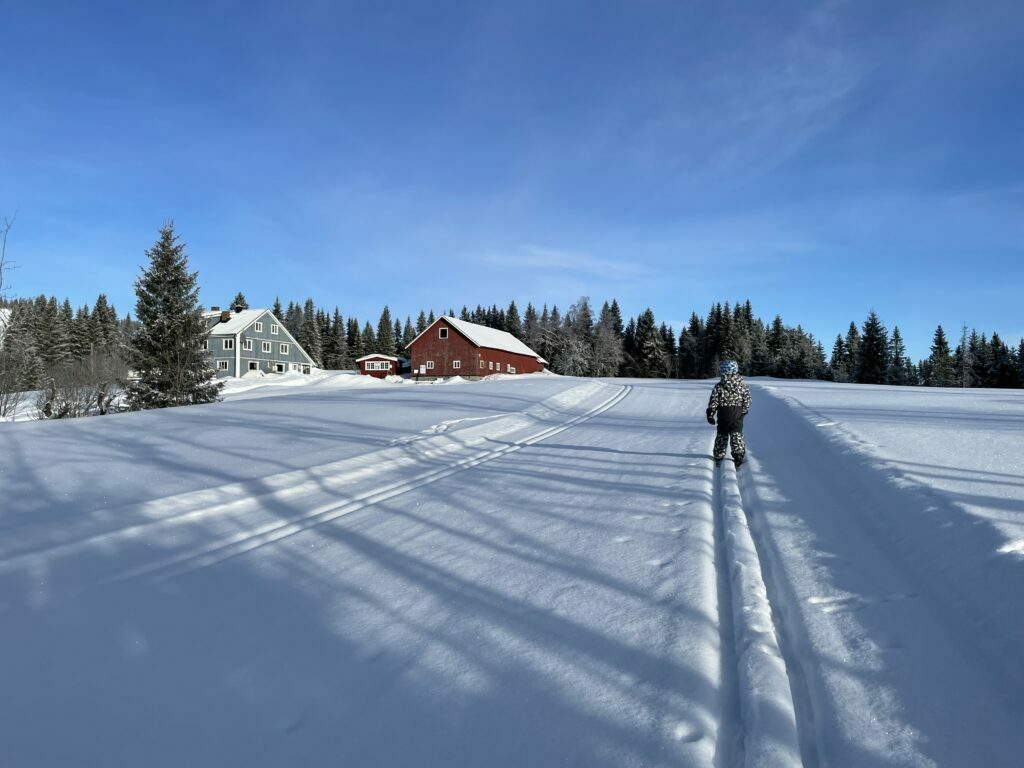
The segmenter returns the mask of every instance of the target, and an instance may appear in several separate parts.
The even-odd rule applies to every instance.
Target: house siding
[[[305,365],[311,367],[315,364],[298,343],[292,340],[287,334],[282,324],[268,309],[246,327],[238,336],[238,358],[242,375],[250,371],[249,362],[255,362],[263,373],[278,372],[276,366],[283,365],[285,372],[292,370],[293,365],[299,366],[298,370],[302,372]],[[211,327],[211,334],[208,339],[211,363],[219,377],[235,377],[235,372],[236,350],[223,350],[223,339],[236,337],[232,335],[215,335],[219,322],[212,322]],[[218,360],[228,360],[228,370],[216,370]],[[264,341],[271,343],[271,351],[267,353],[262,351],[262,345]],[[258,322],[263,323],[263,331],[256,332],[254,325]],[[245,340],[252,340],[252,350],[245,350]],[[280,326],[278,334],[271,334],[272,325]],[[288,350],[286,354],[281,353],[281,344],[288,344]]]
[[[501,373],[507,373],[510,365],[515,367],[517,374],[541,372],[545,367],[535,357],[482,347],[477,347],[444,319],[440,320],[410,346],[413,375],[418,375],[421,367],[429,361],[434,361],[434,368],[426,371],[425,376],[442,377],[460,376],[465,377],[485,377],[499,372],[492,366],[500,364]],[[448,336],[445,340],[439,337],[439,328],[448,328]],[[452,364],[456,360],[461,361],[461,368],[455,368]],[[484,363],[481,369],[480,360]]]

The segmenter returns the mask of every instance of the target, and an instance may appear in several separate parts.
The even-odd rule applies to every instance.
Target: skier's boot
[[[745,455],[741,455],[737,457],[734,457],[734,461],[735,467],[738,470],[745,460]]]

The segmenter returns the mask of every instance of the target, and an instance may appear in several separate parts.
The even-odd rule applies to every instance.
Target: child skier
[[[731,438],[731,453],[737,468],[743,463],[745,455],[745,445],[742,432],[744,416],[749,412],[751,401],[750,391],[739,375],[737,362],[730,360],[724,360],[719,367],[721,379],[713,388],[706,413],[709,424],[715,425],[717,416],[717,434],[714,445],[713,454],[716,465],[724,458],[727,446]]]

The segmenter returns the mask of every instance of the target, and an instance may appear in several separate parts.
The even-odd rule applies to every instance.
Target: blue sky
[[[53,294],[84,304],[104,290],[121,310],[133,308],[132,283],[161,222],[173,217],[200,277],[205,304],[225,303],[240,289],[254,305],[306,297],[374,321],[384,302],[403,315],[424,308],[529,301],[567,306],[580,296],[617,299],[629,315],[651,306],[659,319],[677,324],[716,300],[751,298],[757,313],[802,324],[826,342],[874,307],[889,327],[899,324],[915,357],[924,355],[937,322],[956,336],[961,322],[1017,339],[1024,330],[1019,300],[1024,277],[1024,4],[1011,2],[803,3],[667,2],[335,2],[67,3],[0,0],[4,76],[0,107],[0,216],[18,213],[9,247],[20,268],[8,278],[14,295]]]

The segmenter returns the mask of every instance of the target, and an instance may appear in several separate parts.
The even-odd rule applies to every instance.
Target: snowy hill
[[[0,619],[0,765],[707,766],[1013,766],[1024,752],[1020,597],[1024,592],[1024,392],[929,390],[758,380],[747,428],[749,463],[737,472],[708,458],[713,431],[702,418],[711,382],[587,380],[537,376],[444,387],[333,377],[234,383],[225,403],[65,422],[26,422],[0,426]]]

